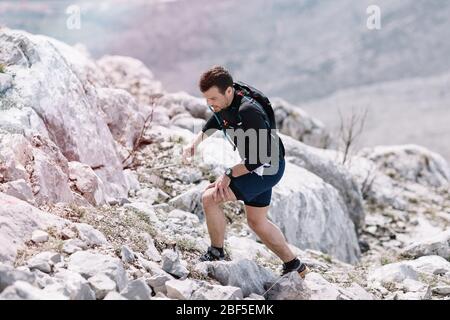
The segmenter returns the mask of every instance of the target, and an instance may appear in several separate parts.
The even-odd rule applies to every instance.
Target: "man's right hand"
[[[186,164],[190,162],[190,158],[195,155],[195,147],[193,144],[189,144],[189,145],[183,148],[182,159],[183,164]]]

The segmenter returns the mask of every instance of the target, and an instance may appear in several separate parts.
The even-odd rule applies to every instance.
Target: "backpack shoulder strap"
[[[270,118],[266,109],[262,104],[255,96],[254,92],[260,96],[261,97],[266,98],[260,92],[255,89],[250,88],[249,86],[242,82],[238,81],[234,83],[234,87],[237,91],[237,94],[242,97],[243,100],[248,102],[255,106],[260,112],[263,116],[267,126],[269,130],[270,129],[272,128]],[[240,117],[239,114],[237,115]],[[240,119],[238,120],[241,121]]]

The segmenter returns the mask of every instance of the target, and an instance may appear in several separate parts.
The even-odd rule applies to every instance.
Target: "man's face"
[[[227,107],[231,104],[233,95],[233,91],[232,87],[228,87],[223,95],[217,87],[218,86],[214,86],[205,92],[203,92],[203,96],[206,98],[207,104],[211,106],[213,108],[214,112],[218,112],[223,109]]]

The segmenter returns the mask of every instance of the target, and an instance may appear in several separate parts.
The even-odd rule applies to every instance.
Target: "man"
[[[293,254],[279,228],[267,219],[267,215],[271,201],[272,189],[281,179],[285,170],[284,147],[275,130],[275,122],[273,112],[269,104],[269,109],[253,98],[251,89],[256,90],[241,83],[234,83],[233,78],[226,69],[220,66],[215,66],[201,75],[199,87],[209,106],[214,113],[194,140],[184,149],[183,156],[185,160],[194,155],[198,145],[217,130],[223,130],[227,138],[238,150],[244,161],[229,168],[213,183],[208,186],[202,195],[202,199],[208,231],[212,244],[201,258],[202,261],[224,260],[224,243],[226,220],[220,205],[224,202],[242,200],[245,205],[245,209],[249,226],[256,233],[263,243],[283,261],[283,275],[296,270],[303,278],[308,271],[307,267]],[[256,132],[256,139],[250,139],[252,132]]]

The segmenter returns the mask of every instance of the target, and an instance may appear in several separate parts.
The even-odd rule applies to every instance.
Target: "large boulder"
[[[332,186],[339,192],[343,200],[350,218],[353,222],[357,230],[360,230],[364,225],[365,214],[363,204],[363,200],[360,186],[353,177],[350,171],[338,162],[339,154],[330,150],[323,150],[308,146],[285,135],[280,135],[286,150],[286,156],[295,164],[309,171],[322,179],[323,181]]]
[[[167,109],[173,108],[175,106],[181,106],[183,110],[186,110],[192,117],[206,120],[213,114],[208,108],[206,104],[206,100],[192,96],[184,92],[179,92],[175,93],[165,94],[157,103]]]
[[[53,39],[44,36],[32,35],[26,32],[7,29],[0,30],[0,58],[9,65],[8,70],[15,74],[13,87],[6,92],[2,102],[2,119],[0,129],[10,133],[24,134],[27,138],[33,134],[38,134],[44,138],[49,138],[59,149],[61,154],[69,161],[77,161],[88,165],[93,168],[105,184],[108,196],[118,198],[126,197],[128,191],[122,170],[122,166],[115,145],[116,143],[103,116],[97,116],[103,112],[98,105],[98,94],[95,86],[101,86],[105,83],[99,70],[91,60],[73,48]],[[46,160],[43,156],[38,154],[39,170],[45,170]],[[48,172],[49,180],[45,185],[53,185],[53,175]]]
[[[137,100],[140,105],[147,105],[151,104],[155,95],[163,92],[161,82],[156,81],[152,72],[139,60],[129,57],[107,55],[96,61],[98,65],[105,75],[106,81],[109,87],[121,89],[128,91]]]
[[[277,127],[280,131],[282,133],[311,146],[319,148],[327,148],[331,143],[331,136],[326,130],[324,124],[318,120],[310,116],[310,115],[300,108],[292,105],[280,98],[272,98],[271,100],[274,111]]]
[[[32,134],[27,138],[19,134],[11,134],[5,133],[0,131],[0,183],[9,183],[0,188],[11,195],[16,196],[31,203],[43,204],[47,202],[72,202],[74,199],[72,192],[69,187],[69,173],[67,160],[62,154],[57,146],[49,139],[38,134]],[[25,181],[29,187],[23,186],[18,186],[18,181]],[[0,127],[3,125],[0,121]],[[6,121],[11,118],[7,117]]]
[[[144,113],[141,113],[141,110],[135,99],[126,91],[121,89],[101,88],[97,90],[98,98],[97,104],[104,112],[107,124],[115,140],[130,151],[132,150],[135,144],[138,139],[144,125],[145,120]],[[146,113],[151,112],[148,109]]]
[[[111,278],[116,284],[119,291],[123,290],[128,282],[126,273],[120,259],[111,257],[103,254],[100,254],[87,251],[78,251],[70,256],[70,258],[67,264],[67,269],[81,274],[84,278],[88,279],[98,274],[104,274]]]
[[[276,280],[276,276],[270,271],[260,266],[253,261],[246,259],[228,262],[212,262],[207,265],[209,275],[220,282],[223,285],[227,286],[238,287],[242,290],[244,297],[249,296],[252,292],[261,295],[265,293]]]
[[[288,242],[302,249],[315,249],[331,255],[340,260],[350,263],[356,263],[360,255],[360,250],[354,225],[349,216],[344,202],[338,191],[319,177],[306,170],[287,162],[285,173],[279,184],[273,190],[272,203],[269,213],[271,220],[281,228]]]
[[[450,259],[450,229],[422,241],[414,243],[410,245],[403,249],[402,254],[403,256],[415,258],[423,256],[436,255],[440,256],[446,259]]]
[[[96,174],[92,168],[85,164],[75,161],[71,161],[73,162],[69,162],[69,178],[74,184],[76,188],[87,201],[91,204],[96,206],[101,205],[106,203],[105,194],[105,188],[102,181]]]
[[[448,186],[450,182],[450,167],[443,157],[420,146],[414,145],[403,145],[401,146],[380,146],[372,148],[368,148],[361,150],[358,154],[376,163],[381,171],[388,176],[398,181],[418,183],[430,187],[437,187]]]
[[[44,230],[52,226],[62,228],[66,221],[60,218],[40,210],[19,199],[0,193],[0,244],[0,262],[7,263],[13,263],[17,255],[17,251],[23,244],[26,240],[31,238],[32,233],[37,229]]]
[[[34,274],[28,271],[18,270],[9,265],[4,264],[0,263],[0,293],[7,287],[14,284],[17,281],[22,281],[27,282],[31,284],[35,283],[36,278]]]

